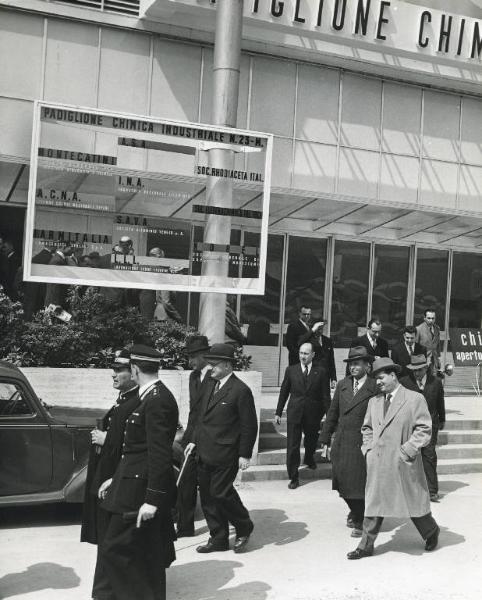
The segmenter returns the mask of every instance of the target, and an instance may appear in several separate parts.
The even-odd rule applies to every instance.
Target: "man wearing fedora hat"
[[[361,537],[364,512],[364,505],[366,478],[366,467],[364,458],[360,450],[362,443],[361,430],[370,398],[377,394],[377,388],[375,380],[368,376],[373,358],[363,346],[357,346],[349,350],[348,358],[344,360],[348,365],[351,374],[338,383],[321,432],[322,452],[330,445],[332,433],[336,432],[331,452],[332,470],[332,488],[337,491],[349,507],[353,524],[352,537]]]
[[[206,361],[205,354],[210,348],[207,337],[202,335],[195,335],[188,338],[185,349],[192,371],[189,377],[189,414],[187,426],[180,444],[185,450],[186,462],[182,476],[178,486],[178,499],[177,508],[178,512],[177,527],[177,538],[195,536],[194,525],[194,517],[197,498],[198,480],[197,463],[195,459],[195,446],[192,442],[193,438],[193,433],[198,422],[203,392],[210,380],[211,365]]]
[[[112,365],[113,386],[119,393],[116,403],[108,410],[97,427],[91,432],[92,444],[87,471],[81,530],[81,541],[101,545],[108,525],[109,513],[102,508],[98,495],[99,488],[104,481],[112,477],[121,458],[125,424],[129,416],[139,404],[139,385],[131,378],[130,361],[130,352],[125,349],[116,351]],[[92,594],[94,598],[105,593],[107,583],[105,569],[98,552],[95,570]]]
[[[405,387],[410,390],[422,393],[425,397],[432,420],[432,435],[429,444],[421,449],[422,459],[429,490],[431,501],[435,502],[439,501],[438,487],[436,446],[438,435],[438,431],[444,427],[445,423],[445,413],[444,390],[441,380],[432,374],[431,369],[431,363],[422,353],[421,355],[412,355],[410,364],[406,367],[410,374],[401,378],[400,383]]]
[[[373,363],[372,375],[376,378],[379,393],[370,399],[362,428],[363,442],[361,450],[366,459],[367,479],[365,494],[365,513],[362,536],[358,547],[346,556],[350,561],[373,555],[375,540],[380,530],[384,517],[410,518],[425,541],[425,549],[430,552],[437,547],[440,530],[430,511],[430,499],[421,456],[421,449],[431,441],[431,419],[424,396],[405,388],[399,382],[400,367],[387,357],[381,357]]]
[[[198,553],[206,553],[229,550],[229,523],[234,526],[236,533],[234,548],[235,553],[243,551],[254,528],[248,511],[243,504],[233,484],[239,469],[248,469],[258,430],[256,410],[252,393],[249,387],[232,373],[235,357],[234,347],[230,344],[216,343],[205,354],[206,359],[212,366],[211,377],[202,393],[199,415],[192,437],[196,450],[201,504],[211,536],[207,543],[197,548]]]

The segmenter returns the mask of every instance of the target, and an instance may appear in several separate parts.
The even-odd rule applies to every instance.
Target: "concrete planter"
[[[112,387],[112,371],[108,369],[70,368],[27,367],[22,369],[38,396],[45,402],[50,405],[83,407],[87,409],[92,408],[110,408],[115,400],[117,393]],[[188,383],[190,371],[184,370],[161,370],[158,375],[162,381],[172,392],[178,403],[181,423],[186,426],[189,410],[189,392]],[[250,387],[254,396],[259,426],[262,377],[261,372],[255,371],[242,371],[235,374]],[[253,453],[253,464],[256,464],[258,445],[257,439]]]

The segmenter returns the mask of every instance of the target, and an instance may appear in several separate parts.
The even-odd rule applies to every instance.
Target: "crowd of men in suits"
[[[203,554],[230,550],[229,525],[235,527],[234,553],[244,552],[255,526],[233,483],[239,470],[248,469],[259,429],[252,390],[233,373],[235,354],[232,344],[210,344],[204,335],[189,337],[185,350],[192,370],[189,377],[189,415],[187,425],[179,438],[179,414],[176,399],[158,377],[161,353],[142,344],[117,352],[113,362],[113,387],[120,392],[116,402],[93,431],[80,540],[98,545],[92,598],[115,600],[158,600],[166,597],[165,569],[175,560],[174,540],[195,535],[195,510],[198,490],[210,537],[196,551]],[[432,372],[436,362],[428,362],[424,346],[417,346],[413,328],[405,327],[402,341],[388,357],[388,346],[380,336],[381,324],[375,319],[368,324],[367,334],[355,339],[345,360],[349,374],[337,383],[332,341],[321,333],[321,323],[311,324],[311,309],[302,307],[298,321],[288,327],[287,342],[296,346],[296,354],[290,346],[290,359],[280,391],[275,420],[279,424],[287,402],[287,466],[291,490],[299,487],[300,449],[303,434],[306,468],[316,469],[315,455],[321,427],[321,445],[326,453],[330,445],[334,487],[350,509],[347,523],[361,543],[348,556],[350,560],[371,556],[384,516],[410,517],[424,540],[426,551],[436,549],[440,529],[430,513],[430,498],[436,501],[436,431],[444,423],[443,386]],[[175,465],[180,471],[176,482]]]
[[[349,509],[347,524],[352,530],[351,536],[362,538],[356,550],[347,555],[352,560],[370,556],[384,517],[410,517],[425,541],[426,550],[433,550],[438,544],[439,528],[431,514],[429,501],[439,501],[436,451],[437,433],[445,424],[444,390],[440,375],[440,330],[435,322],[435,311],[426,309],[423,323],[416,327],[409,325],[403,328],[400,341],[390,351],[388,342],[381,337],[382,323],[376,318],[369,320],[365,334],[353,339],[347,356],[345,377],[337,383],[333,345],[330,339],[322,334],[323,321],[311,323],[311,307],[302,306],[297,319],[288,326],[286,337],[289,361],[280,390],[274,423],[280,424],[284,408],[287,403],[287,467],[290,489],[299,488],[300,448],[303,433],[305,453],[303,461],[307,468],[316,469],[315,452],[320,434],[322,456],[331,455],[333,487],[345,501]],[[328,391],[335,386],[332,400]]]

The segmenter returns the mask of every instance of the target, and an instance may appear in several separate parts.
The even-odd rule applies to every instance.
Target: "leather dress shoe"
[[[346,525],[349,528],[354,528],[355,526],[355,524],[352,518],[353,517],[348,516],[347,518]]]
[[[288,488],[291,489],[295,489],[299,487],[299,480],[295,479],[297,480],[291,480],[289,484],[288,483]]]
[[[247,544],[254,528],[254,524],[251,524],[251,526],[250,530],[248,534],[243,536],[236,535],[235,541],[234,544],[234,548],[233,548],[235,553],[239,553],[243,551]]]
[[[304,462],[304,463],[308,468],[312,470],[316,470],[317,466],[315,462],[313,461],[309,461],[311,462]]]
[[[439,502],[440,498],[439,494],[437,493],[431,493],[430,496],[430,501],[433,502]]]
[[[433,534],[426,539],[426,543],[425,548],[426,551],[430,551],[434,550],[437,546],[440,532],[440,528],[438,526],[437,528]]]
[[[190,537],[194,537],[195,535],[195,534],[194,530],[190,531],[181,530],[177,530],[176,533],[177,538]]]
[[[206,553],[226,551],[229,550],[229,542],[221,543],[216,543],[210,538],[206,544],[207,545],[199,546],[195,549],[199,553]]]
[[[366,557],[372,556],[373,552],[373,551],[366,550],[358,548],[353,551],[352,551],[347,554],[347,558],[350,560],[355,560],[360,559]]]

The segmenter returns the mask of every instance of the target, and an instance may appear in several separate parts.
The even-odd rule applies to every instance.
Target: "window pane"
[[[482,254],[454,253],[453,262],[453,270],[451,292],[450,315],[450,327],[459,328],[466,328],[470,327],[481,328],[482,304]]]
[[[375,249],[374,282],[372,302],[372,314],[381,320],[383,328],[382,337],[392,344],[399,340],[401,328],[405,325],[406,316],[407,290],[409,263],[409,248],[384,245],[377,245]]]
[[[20,388],[13,384],[5,382],[0,382],[0,416],[11,416],[33,414],[26,400],[23,396]]]
[[[325,283],[326,257],[327,244],[325,239],[318,239],[290,236],[289,243],[287,273],[285,316],[285,324],[296,318],[302,304],[312,307],[313,318],[317,319],[323,316],[323,302]]]
[[[269,235],[265,283],[265,294],[261,296],[241,296],[241,322],[247,336],[247,344],[263,346],[278,346],[279,336],[280,306],[283,250],[283,235]],[[259,234],[245,232],[244,245],[259,245]]]
[[[436,313],[438,325],[443,329],[444,325],[446,298],[447,272],[448,266],[448,252],[428,249],[418,249],[417,254],[417,264],[414,309],[414,323],[417,324],[423,320],[424,309],[433,308]]]
[[[370,244],[342,241],[336,241],[335,246],[333,277],[331,336],[337,347],[349,347],[351,342],[358,334],[358,327],[365,327],[367,319],[368,284],[369,276]]]

